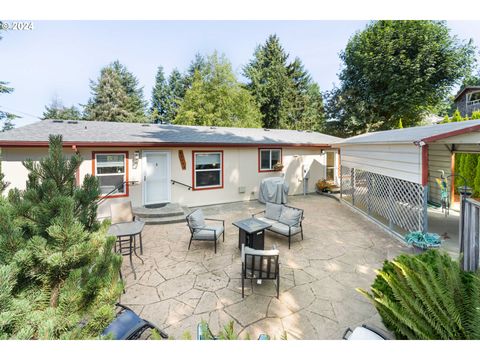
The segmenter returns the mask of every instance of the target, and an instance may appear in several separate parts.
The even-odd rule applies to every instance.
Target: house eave
[[[244,148],[251,147],[253,148],[269,146],[286,147],[298,147],[331,148],[330,144],[297,143],[277,143],[279,142],[263,143],[200,143],[150,142],[97,142],[75,141],[63,141],[63,147],[86,147],[90,148],[95,147],[143,147],[147,148],[151,147],[160,148],[174,147],[195,148],[208,148],[217,147],[234,148],[239,147]],[[13,147],[17,148],[22,147],[49,147],[49,141],[0,141],[0,147]]]

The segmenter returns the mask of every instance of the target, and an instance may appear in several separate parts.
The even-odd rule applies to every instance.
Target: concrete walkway
[[[204,207],[205,216],[224,219],[226,224],[226,237],[224,243],[220,242],[215,255],[212,243],[194,241],[188,252],[189,231],[186,224],[158,225],[147,226],[144,231],[144,266],[139,260],[134,258],[137,280],[133,279],[128,259],[124,259],[123,270],[126,283],[126,292],[121,299],[122,303],[130,306],[142,316],[166,331],[171,336],[179,340],[187,330],[194,339],[197,325],[202,319],[208,321],[214,333],[233,319],[236,331],[243,337],[255,338],[262,332],[278,339],[286,332],[288,339],[340,339],[345,329],[365,323],[382,327],[381,321],[374,308],[355,288],[368,289],[375,276],[374,270],[381,267],[384,260],[393,258],[402,252],[410,252],[400,242],[363,217],[331,198],[315,195],[289,197],[290,205],[304,209],[305,213],[303,242],[299,237],[292,239],[292,247],[288,249],[287,239],[270,232],[266,234],[266,249],[276,243],[280,251],[280,298],[276,300],[275,281],[265,281],[260,285],[246,281],[246,298],[241,298],[241,262],[238,247],[238,229],[231,225],[233,221],[249,217],[254,213],[264,209],[264,205],[255,201]]]

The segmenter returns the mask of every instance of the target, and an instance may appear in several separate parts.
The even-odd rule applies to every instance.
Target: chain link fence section
[[[362,170],[343,166],[341,168],[341,194],[342,200],[347,201],[355,207],[379,221],[380,221],[393,230],[397,227],[407,232],[414,231],[423,231],[424,227],[424,187],[419,184]]]

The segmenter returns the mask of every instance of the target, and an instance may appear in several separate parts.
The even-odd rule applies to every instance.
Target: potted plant
[[[432,248],[438,248],[441,244],[440,235],[433,233],[424,233],[420,231],[415,231],[409,233],[405,235],[405,241],[409,244],[413,246],[415,252],[419,253]]]
[[[330,183],[325,179],[321,179],[317,181],[316,186],[318,192],[325,193],[329,193],[331,192],[332,184]]]
[[[273,169],[275,171],[280,171],[282,170],[284,166],[281,162],[276,162],[278,163],[274,164]]]

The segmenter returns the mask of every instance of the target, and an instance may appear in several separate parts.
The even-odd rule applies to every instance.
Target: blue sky
[[[18,127],[39,119],[21,113],[41,116],[45,106],[56,95],[68,106],[86,103],[90,95],[89,80],[97,78],[101,67],[117,59],[136,75],[144,89],[145,97],[149,100],[157,67],[162,64],[168,74],[175,66],[183,72],[196,53],[208,54],[216,50],[226,54],[240,78],[241,67],[249,61],[256,46],[264,42],[269,34],[276,33],[292,58],[298,56],[323,91],[331,89],[333,83],[338,83],[337,75],[341,65],[338,55],[354,32],[364,28],[368,21],[35,21],[33,31],[15,31],[3,32],[3,38],[0,42],[0,80],[9,82],[15,90],[12,94],[0,96],[0,107],[24,117],[15,121]],[[448,26],[462,39],[472,38],[480,48],[480,21],[449,21]]]

